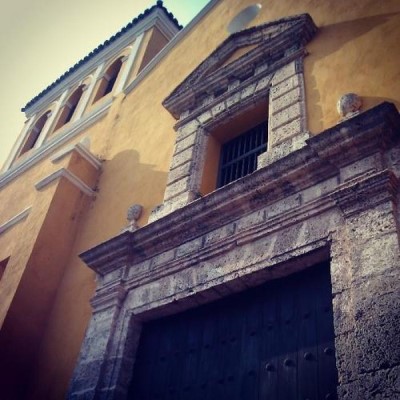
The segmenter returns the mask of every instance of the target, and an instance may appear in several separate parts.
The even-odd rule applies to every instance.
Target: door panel
[[[187,400],[200,399],[259,400],[336,399],[337,376],[334,353],[334,340],[329,265],[325,263],[282,279],[270,282],[256,288],[180,314],[147,323],[143,328],[129,394],[129,398],[137,400],[174,399]]]

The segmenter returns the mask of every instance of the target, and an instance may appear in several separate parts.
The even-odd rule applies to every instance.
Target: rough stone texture
[[[178,154],[195,144],[195,140],[196,136],[193,134],[191,135],[190,135],[176,143],[174,154],[174,157]]]
[[[166,188],[164,197],[166,201],[167,200],[180,194],[186,190],[189,186],[189,179],[186,177],[184,177],[179,180],[171,184],[168,184]]]
[[[270,102],[269,107],[271,114],[274,114],[281,110],[285,109],[287,107],[300,101],[301,101],[301,97],[302,95],[299,85],[292,90],[286,93],[285,96],[282,96]]]
[[[375,172],[383,168],[383,162],[381,154],[376,154],[361,160],[359,160],[354,163],[345,166],[341,168],[340,172],[340,176],[341,182],[345,182],[356,177],[361,174],[369,172]]]
[[[283,125],[287,124],[294,119],[296,119],[300,117],[301,111],[301,107],[299,103],[296,103],[276,113],[271,116],[271,120],[269,125],[272,131],[277,131],[275,130]]]
[[[271,94],[272,100],[275,100],[291,91],[300,85],[300,81],[298,76],[294,75],[287,79],[272,87],[271,90]]]
[[[272,78],[272,83],[274,86],[283,81],[291,77],[296,74],[296,68],[295,61],[292,62],[279,69],[274,75],[273,80]]]
[[[168,175],[168,179],[167,184],[169,184],[173,183],[178,180],[188,176],[191,172],[192,166],[191,160],[190,160],[185,163],[171,170]]]
[[[282,130],[283,134],[281,143],[277,143],[272,147],[271,143],[271,149],[264,153],[260,154],[258,160],[257,169],[260,169],[266,167],[279,160],[285,157],[289,154],[295,151],[300,149],[306,145],[306,141],[309,137],[309,133],[300,131],[301,124],[301,120],[296,120],[289,123],[289,124],[277,129]],[[287,133],[290,136],[286,136]],[[291,136],[292,133],[295,136]]]
[[[177,137],[176,141],[178,142],[182,140],[188,136],[189,135],[193,134],[198,128],[200,124],[200,122],[196,120],[191,120],[184,125],[177,129]]]
[[[379,157],[385,146],[397,146],[400,139],[400,118],[397,110],[385,105],[345,122],[346,129],[341,126],[304,141],[304,146],[246,177],[179,209],[134,232],[127,232],[88,251],[82,257],[96,272],[107,277],[100,280],[92,302],[94,311],[71,387],[71,398],[93,398],[97,395],[123,393],[133,367],[135,350],[142,320],[173,314],[220,298],[272,279],[283,277],[330,258],[337,369],[339,381],[339,399],[393,399],[399,394],[399,347],[400,323],[399,250],[397,200],[399,196],[396,176]],[[395,165],[394,152],[388,148],[382,157]],[[126,268],[113,263],[113,256],[119,259],[125,254]],[[358,129],[368,122],[369,129]],[[120,268],[124,272],[111,272]]]
[[[193,153],[196,147],[192,146],[178,154],[173,157],[170,168],[171,170],[179,166],[192,160],[193,158]]]
[[[277,121],[276,124],[281,123],[275,128],[271,127],[270,131],[271,133],[271,146],[274,147],[301,133],[301,118],[291,119],[285,115],[285,109],[282,113],[282,119]],[[295,112],[300,111],[296,106]],[[272,119],[271,124],[273,123],[274,119]]]

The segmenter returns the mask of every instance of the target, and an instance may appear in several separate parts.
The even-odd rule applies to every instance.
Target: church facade
[[[344,1],[261,2],[218,0],[210,2],[184,29],[159,1],[24,106],[28,120],[0,176],[0,199],[5,206],[0,212],[0,309],[1,389],[6,398],[135,399],[394,399],[399,392],[399,277],[398,182],[400,171],[400,72],[398,68],[400,7],[396,1],[380,3],[364,0],[350,6]]]

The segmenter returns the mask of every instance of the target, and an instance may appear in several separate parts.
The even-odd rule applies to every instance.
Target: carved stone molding
[[[351,216],[364,210],[372,208],[380,204],[388,202],[396,203],[399,185],[398,178],[390,170],[383,170],[368,176],[362,179],[356,179],[341,187],[336,192],[332,193],[332,197],[336,202],[346,217]]]
[[[337,110],[339,114],[342,119],[347,119],[358,114],[360,111],[362,104],[362,100],[357,94],[353,93],[347,93],[340,97],[337,103]]]
[[[379,153],[390,144],[393,146],[400,141],[400,116],[394,105],[387,103],[382,104],[309,139],[305,147],[273,163],[210,194],[134,232],[125,232],[80,255],[85,263],[101,275],[131,263],[139,263],[160,253],[165,252],[221,226],[228,224],[262,207],[271,206],[303,191],[307,201],[318,196],[322,202],[321,194],[328,189],[319,189],[315,194],[311,188],[316,185],[322,184],[332,192],[340,187],[341,167],[351,166],[374,153]]]
[[[310,15],[304,14],[247,29],[232,35],[224,42],[204,61],[166,98],[163,104],[178,121],[175,127],[177,134],[175,150],[171,164],[163,205],[151,215],[151,222],[199,198],[209,135],[240,114],[254,110],[258,106],[265,104],[266,120],[268,108],[268,152],[259,157],[257,168],[261,168],[304,146],[309,136],[307,131],[304,98],[303,59],[306,54],[305,46],[317,31]],[[244,51],[248,47],[248,51],[235,58],[236,51]]]
[[[134,232],[124,232],[80,256],[99,276],[99,286],[92,303],[95,308],[76,370],[71,392],[78,398],[81,392],[91,396],[101,392],[106,397],[126,396],[142,322],[183,311],[247,289],[272,279],[281,278],[331,258],[331,267],[337,368],[339,373],[339,394],[351,384],[354,394],[363,385],[365,373],[384,373],[387,368],[398,365],[398,358],[390,359],[391,353],[398,354],[395,339],[399,327],[391,321],[398,309],[394,302],[398,271],[399,249],[396,217],[392,207],[388,207],[398,194],[397,176],[392,166],[374,161],[388,159],[387,154],[400,145],[400,115],[393,105],[384,103],[308,140],[303,148],[263,168]],[[369,144],[374,141],[375,151]],[[366,210],[361,216],[354,214]],[[380,365],[382,358],[386,364]]]

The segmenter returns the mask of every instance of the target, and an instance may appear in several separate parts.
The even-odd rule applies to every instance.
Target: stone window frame
[[[150,223],[186,205],[200,197],[200,186],[202,181],[206,154],[209,137],[214,131],[236,116],[254,108],[266,101],[268,105],[268,140],[267,151],[258,157],[257,169],[262,168],[304,146],[310,134],[307,130],[303,65],[303,60],[307,53],[305,46],[318,30],[309,14],[302,14],[247,29],[231,35],[164,100],[163,105],[178,121],[174,128],[177,132],[175,148],[170,167],[163,203],[153,211],[150,217]],[[238,50],[246,49],[247,46],[249,51],[230,62],[223,64]]]

